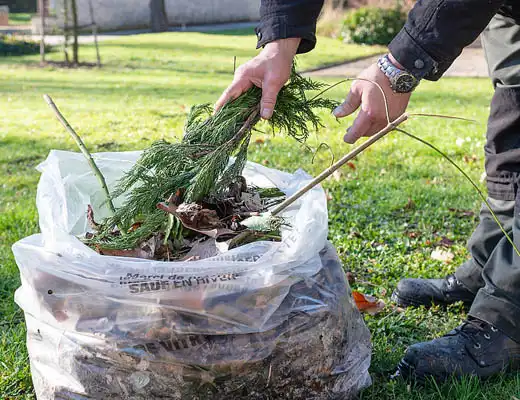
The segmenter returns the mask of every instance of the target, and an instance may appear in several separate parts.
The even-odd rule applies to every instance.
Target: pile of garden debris
[[[103,226],[94,221],[94,214],[90,205],[87,212],[89,224],[93,231],[86,234],[85,240],[87,244],[93,243],[95,250],[104,255],[134,257],[167,261],[193,261],[208,258],[245,244],[261,240],[280,241],[280,228],[283,220],[271,219],[270,225],[261,230],[247,228],[252,217],[258,216],[285,199],[284,193],[275,188],[260,188],[247,185],[244,177],[238,184],[232,184],[220,199],[214,203],[204,202],[182,203],[180,190],[170,196],[167,201],[158,203],[157,208],[165,213],[170,222],[164,230],[156,232],[132,249],[103,248],[103,244],[96,240],[96,232],[103,231]],[[121,239],[121,231],[115,228],[106,239],[109,244],[111,240]],[[134,222],[127,233],[133,232],[141,226],[143,222]]]
[[[208,104],[195,106],[188,116],[181,142],[158,141],[145,151],[133,168],[124,176],[112,191],[107,188],[99,169],[93,167],[104,188],[113,215],[101,223],[95,222],[92,208],[88,210],[91,231],[84,241],[103,255],[135,257],[170,261],[205,258],[250,242],[260,240],[279,240],[279,228],[283,223],[282,219],[272,218],[261,226],[245,226],[243,220],[266,211],[269,207],[283,200],[283,193],[275,189],[260,189],[247,184],[242,174],[247,158],[248,147],[254,127],[260,121],[259,104],[262,89],[254,87],[215,113]],[[316,95],[309,99],[306,92],[323,89],[324,85],[304,78],[293,71],[290,81],[280,92],[275,112],[269,122],[272,129],[303,142],[309,136],[310,130],[320,127],[320,119],[315,113],[315,109],[335,107],[336,103]],[[115,208],[111,200],[120,197],[126,198],[121,207]]]

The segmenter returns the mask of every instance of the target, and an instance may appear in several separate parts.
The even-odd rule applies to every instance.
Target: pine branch
[[[193,107],[188,115],[182,140],[177,143],[170,143],[163,140],[155,143],[143,153],[139,160],[117,184],[113,197],[125,195],[126,199],[113,216],[102,223],[104,227],[93,240],[119,248],[130,248],[147,239],[146,235],[153,231],[167,232],[172,223],[166,213],[159,214],[156,205],[170,197],[172,193],[182,193],[182,202],[197,202],[206,201],[216,205],[234,183],[239,182],[247,160],[247,151],[255,124],[260,120],[259,111],[261,89],[254,87],[236,99],[228,103],[214,114],[210,105],[206,104]],[[302,142],[306,140],[311,130],[321,127],[320,118],[313,112],[317,108],[326,108],[333,109],[338,103],[315,97],[308,100],[306,92],[322,90],[326,85],[302,77],[293,70],[291,78],[287,85],[280,91],[273,116],[270,121],[271,126],[283,134]],[[142,222],[141,228],[126,235],[123,240],[119,235],[113,241],[113,227],[118,226],[122,230],[136,222]],[[231,156],[235,159],[230,164]]]

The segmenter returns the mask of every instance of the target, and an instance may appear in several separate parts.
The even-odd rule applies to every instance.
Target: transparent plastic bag
[[[369,384],[370,335],[354,304],[337,255],[327,241],[327,208],[323,191],[319,187],[310,191],[283,214],[289,224],[283,231],[281,242],[255,242],[211,258],[189,262],[165,262],[99,255],[75,237],[87,231],[86,210],[90,203],[98,216],[107,215],[98,183],[81,154],[53,151],[41,166],[42,175],[38,188],[37,202],[42,233],[25,238],[12,246],[23,281],[14,298],[25,312],[28,330],[28,346],[35,390],[39,399],[262,399],[266,398],[309,399],[349,398]],[[249,183],[264,187],[276,186],[290,195],[310,178],[301,171],[291,175],[249,162],[243,174]],[[140,157],[138,152],[96,154],[95,158],[110,187]]]

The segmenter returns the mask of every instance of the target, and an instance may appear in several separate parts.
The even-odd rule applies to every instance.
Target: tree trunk
[[[96,22],[95,23],[94,12],[92,2],[92,0],[89,0],[89,6],[91,21],[92,29],[92,33],[94,37],[94,40],[96,52],[96,61],[97,67],[101,67],[101,61],[98,42],[97,31],[98,30]]]
[[[38,0],[38,4],[40,16],[40,28],[41,32],[40,49],[40,64],[44,66],[45,60],[45,4],[44,0]]]
[[[165,5],[165,0],[150,0],[149,7],[150,5],[150,20],[151,30],[154,32],[163,32],[168,30],[168,23]]]
[[[73,63],[77,65],[79,64],[79,55],[78,36],[79,32],[78,19],[77,7],[76,0],[71,0],[71,8],[73,23]]]
[[[68,26],[70,16],[69,15],[69,0],[64,0],[63,3],[64,26],[64,44],[63,48],[65,59],[66,64],[68,65],[70,64],[70,60],[68,51],[69,51],[68,47],[69,41],[69,24]]]

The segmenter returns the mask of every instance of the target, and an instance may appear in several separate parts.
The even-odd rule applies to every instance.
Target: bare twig
[[[415,116],[422,117],[431,117],[447,119],[451,119],[469,122],[476,123],[478,122],[476,120],[461,117],[445,115],[440,114],[424,113],[409,113],[409,117],[417,117]]]
[[[103,190],[107,198],[107,201],[110,211],[115,214],[115,208],[113,204],[111,196],[109,191],[104,177],[94,160],[91,154],[86,147],[80,136],[75,132],[68,122],[61,113],[51,98],[51,97],[45,94],[44,99],[51,108],[59,121],[69,133],[75,141],[81,151],[87,160],[88,163],[94,173],[98,179]]]

